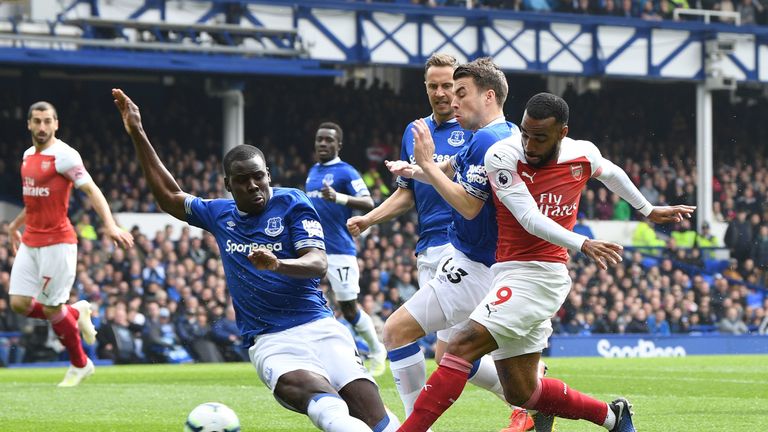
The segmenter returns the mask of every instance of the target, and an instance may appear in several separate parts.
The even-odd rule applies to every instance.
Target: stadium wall
[[[768,337],[759,335],[691,335],[669,336],[631,335],[600,335],[596,336],[553,336],[550,341],[549,357],[592,357],[621,358],[682,357],[692,355],[749,354],[768,354]]]

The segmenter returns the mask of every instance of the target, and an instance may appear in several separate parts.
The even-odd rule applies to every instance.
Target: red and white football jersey
[[[558,158],[541,167],[533,167],[526,162],[520,134],[493,144],[486,155],[486,168],[494,193],[499,231],[496,256],[497,262],[522,261],[567,262],[569,253],[566,248],[552,243],[528,232],[498,196],[513,197],[509,202],[528,204],[532,195],[535,206],[521,205],[523,212],[535,211],[535,207],[544,215],[571,232],[576,222],[581,193],[589,177],[599,175],[604,160],[596,146],[588,141],[574,140],[567,137],[562,140]]]
[[[78,187],[90,181],[91,177],[84,167],[80,154],[58,138],[51,146],[38,153],[33,145],[24,152],[21,170],[24,203],[26,211],[25,230],[22,237],[23,244],[32,247],[40,247],[63,243],[77,243],[76,233],[67,215],[70,194],[73,184]]]

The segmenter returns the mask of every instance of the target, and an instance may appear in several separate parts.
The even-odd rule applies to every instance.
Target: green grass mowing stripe
[[[301,432],[315,430],[307,418],[278,407],[249,364],[155,365],[100,367],[95,375],[78,388],[60,390],[54,386],[63,377],[64,369],[0,369],[0,431],[176,431],[181,430],[185,416],[197,404],[208,401],[219,401],[232,407],[239,415],[245,431],[284,431]],[[547,359],[552,376],[561,378],[571,386],[604,400],[610,400],[620,395],[628,396],[635,406],[636,424],[641,432],[710,431],[768,431],[768,356],[712,356],[665,359],[630,359],[562,358]],[[501,401],[469,384],[462,397],[436,424],[435,432],[496,431],[505,425],[509,411]],[[379,381],[384,402],[402,418],[402,406],[390,377],[387,373]],[[558,420],[560,431],[601,431],[599,427],[583,421]]]

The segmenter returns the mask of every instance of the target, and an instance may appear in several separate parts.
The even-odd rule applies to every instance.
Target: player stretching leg
[[[69,353],[71,365],[59,387],[73,387],[94,373],[94,365],[87,357],[81,345],[81,336],[86,343],[94,344],[96,332],[90,318],[90,305],[85,299],[72,305],[66,305],[75,278],[77,255],[77,236],[67,214],[72,184],[87,194],[95,210],[104,224],[105,234],[121,247],[127,248],[133,246],[133,237],[116,225],[105,198],[84,167],[79,153],[55,136],[59,124],[55,108],[49,102],[37,102],[28,109],[28,129],[31,133],[33,146],[24,152],[21,172],[23,183],[24,210],[8,225],[11,249],[16,256],[11,273],[9,294],[12,308],[15,312],[33,318],[50,320],[53,329]],[[18,230],[26,224],[23,236]]]
[[[307,415],[316,427],[326,432],[391,432],[399,426],[397,418],[385,409],[375,384],[359,358],[350,332],[334,318],[318,286],[327,268],[323,230],[316,211],[303,191],[291,188],[272,188],[264,156],[256,147],[245,145],[235,146],[224,156],[225,186],[234,198],[207,200],[185,194],[161,162],[144,132],[138,107],[120,90],[111,91],[127,132],[131,138],[148,184],[160,207],[174,217],[213,233],[219,247],[226,280],[245,346],[249,348],[249,357],[259,376],[280,404],[288,409]]]
[[[584,394],[555,379],[537,377],[536,370],[541,351],[552,331],[550,319],[561,306],[570,290],[571,281],[565,264],[568,258],[567,249],[579,250],[596,261],[601,268],[621,260],[621,246],[588,239],[571,231],[575,223],[581,191],[589,178],[597,178],[655,223],[679,222],[695,210],[689,206],[653,207],[641,194],[623,171],[604,158],[591,142],[567,139],[568,106],[560,97],[542,92],[528,101],[521,126],[522,134],[502,141],[491,147],[485,158],[486,170],[497,200],[499,227],[498,264],[494,266],[494,278],[491,291],[472,313],[470,321],[451,338],[446,355],[417,400],[414,411],[399,430],[410,432],[425,431],[460,395],[465,385],[471,362],[492,351],[508,402],[565,418],[587,420],[613,432],[633,432],[631,405],[622,397],[608,404]]]
[[[384,373],[386,366],[386,350],[378,338],[372,321],[369,315],[359,307],[357,298],[360,291],[359,280],[359,269],[357,261],[355,244],[344,223],[351,217],[352,209],[367,211],[375,206],[366,186],[358,171],[338,157],[343,144],[343,131],[339,125],[327,121],[319,125],[315,139],[315,153],[319,162],[310,168],[306,181],[305,189],[320,217],[325,236],[328,258],[328,270],[326,275],[344,317],[369,346],[371,356],[370,369],[373,376],[378,376]]]

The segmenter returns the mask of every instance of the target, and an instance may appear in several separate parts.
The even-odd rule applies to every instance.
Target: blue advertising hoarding
[[[553,336],[550,340],[549,357],[676,357],[692,355],[740,354],[768,354],[768,336],[752,335],[693,335],[671,336],[633,335],[597,335],[593,336]]]

